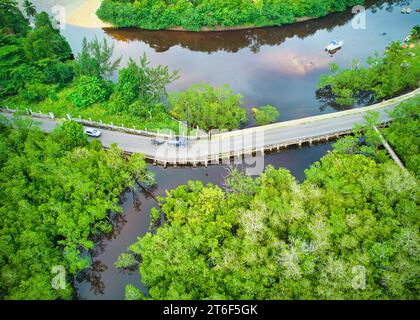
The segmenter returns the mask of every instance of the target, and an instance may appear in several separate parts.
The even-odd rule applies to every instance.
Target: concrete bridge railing
[[[176,136],[171,130],[167,130],[170,133],[165,133],[166,130],[163,130],[153,131],[136,129],[135,127],[130,128],[123,125],[119,126],[112,123],[108,124],[101,121],[99,122],[92,121],[92,119],[84,119],[79,116],[78,118],[72,117],[69,113],[66,120],[72,120],[77,122],[85,126],[100,128],[109,130],[122,132],[131,134],[153,138],[170,139]],[[56,118],[53,112],[49,112],[48,114],[45,114],[40,111],[39,112],[35,112],[28,108],[24,111],[17,109],[12,109],[7,106],[3,107],[0,107],[0,110],[9,113],[25,112],[28,115],[38,118],[55,120],[60,121],[64,121],[64,119]],[[179,135],[190,139],[188,140],[206,139],[209,137],[207,133],[198,128],[194,129],[195,133],[188,136],[184,134]],[[180,122],[180,126],[186,126]]]
[[[334,112],[329,114],[314,116],[293,120],[281,122],[250,128],[212,134],[212,139],[218,139],[236,135],[240,132],[244,134],[251,134],[260,131],[268,131],[286,127],[309,123],[309,122],[313,122],[342,117],[352,115],[365,113],[369,111],[376,111],[382,109],[386,107],[406,100],[420,94],[420,88],[417,89],[408,93],[373,105],[344,111]]]

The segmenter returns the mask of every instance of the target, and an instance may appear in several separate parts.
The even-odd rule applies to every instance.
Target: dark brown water
[[[135,242],[137,238],[145,234],[149,228],[150,218],[149,214],[152,207],[157,206],[155,201],[149,194],[139,191],[135,193],[128,192],[124,195],[122,206],[124,211],[122,215],[116,218],[114,232],[110,235],[97,242],[92,254],[93,260],[93,267],[87,271],[84,281],[77,283],[78,295],[79,299],[124,299],[124,289],[126,284],[131,284],[145,291],[146,289],[141,284],[138,270],[134,271],[120,271],[112,265],[121,253],[125,252],[128,246]],[[206,183],[210,182],[223,187],[225,178],[228,173],[226,166],[214,166],[195,168],[188,167],[182,168],[170,168],[166,169],[149,165],[149,170],[154,172],[158,184],[157,189],[152,192],[156,196],[164,196],[166,191],[186,183],[190,180],[200,180]],[[274,154],[266,155],[264,159],[265,165],[271,164],[277,168],[284,167],[290,170],[295,177],[300,180],[304,180],[304,170],[317,161],[331,148],[331,144],[321,144],[310,147],[296,148]]]
[[[420,23],[420,13],[415,13],[416,6],[420,7],[419,1],[368,1],[365,30],[353,30],[352,25],[353,15],[350,10],[344,13],[330,15],[324,18],[288,26],[239,31],[204,33],[149,31],[134,29],[119,30],[111,29],[87,29],[68,26],[63,32],[76,53],[80,50],[82,38],[105,37],[115,44],[115,56],[123,56],[122,65],[131,57],[136,59],[145,52],[153,65],[168,65],[171,70],[179,69],[181,77],[169,87],[169,91],[186,89],[191,84],[205,82],[218,86],[227,83],[237,92],[242,94],[247,108],[269,104],[277,107],[281,114],[278,121],[293,119],[337,111],[317,99],[315,93],[320,75],[327,73],[332,61],[345,68],[352,59],[364,60],[375,51],[382,52],[388,43],[395,40],[403,40],[413,26]],[[87,272],[85,280],[76,284],[80,299],[123,299],[125,285],[129,283],[143,289],[138,272],[118,271],[113,265],[119,255],[140,236],[148,231],[150,209],[156,204],[153,198],[142,192],[126,193],[122,205],[124,213],[116,219],[114,233],[97,242],[93,255],[93,268]],[[208,168],[173,168],[165,169],[149,165],[149,169],[155,173],[158,185],[154,192],[156,196],[164,195],[165,191],[191,180],[199,180],[221,185],[227,172],[225,166],[212,166]],[[265,156],[265,164],[288,168],[301,181],[304,177],[304,170],[321,157],[331,148],[330,144],[299,148]],[[326,54],[324,48],[333,38],[345,41],[344,48],[333,55]],[[409,16],[400,13],[401,7],[411,4],[412,12]],[[55,1],[34,1],[47,10]],[[62,4],[71,0],[56,0]],[[251,120],[248,125],[254,125]]]
[[[366,13],[366,30],[353,30],[352,25],[353,15],[350,10],[341,14],[335,14],[319,19],[298,24],[279,27],[238,31],[199,33],[167,31],[148,31],[136,29],[112,29],[100,30],[84,29],[68,26],[64,33],[76,53],[79,49],[83,35],[90,39],[95,36],[104,37],[115,43],[115,55],[123,57],[122,65],[126,64],[129,58],[136,59],[145,52],[153,65],[168,65],[170,70],[179,69],[181,78],[169,86],[169,91],[185,89],[192,84],[206,82],[216,86],[228,83],[236,93],[244,95],[245,105],[248,110],[253,106],[274,105],[280,112],[279,121],[294,119],[336,111],[333,107],[323,105],[316,97],[315,93],[320,75],[328,73],[329,63],[334,62],[343,67],[348,66],[351,60],[356,58],[363,61],[376,50],[381,53],[390,42],[396,40],[402,41],[409,33],[412,27],[420,22],[420,13],[413,12],[407,16],[400,13],[402,5],[392,5],[387,2],[379,6],[368,6]],[[344,40],[344,47],[333,56],[324,51],[325,46],[333,39]],[[416,1],[404,1],[414,8]],[[252,119],[248,125],[253,125]]]

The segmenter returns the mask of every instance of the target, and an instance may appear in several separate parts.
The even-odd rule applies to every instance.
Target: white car
[[[100,137],[101,135],[101,131],[98,130],[94,128],[85,128],[85,132],[88,136],[93,137]]]
[[[335,40],[333,40],[326,48],[325,50],[330,52],[333,51],[334,51],[342,47],[344,43],[343,41]]]

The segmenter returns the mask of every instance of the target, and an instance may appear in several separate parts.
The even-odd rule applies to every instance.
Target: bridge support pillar
[[[313,141],[311,140],[313,139],[309,140],[309,145],[312,146],[313,146]]]

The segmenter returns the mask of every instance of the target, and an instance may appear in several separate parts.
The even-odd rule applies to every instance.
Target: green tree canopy
[[[36,15],[36,9],[35,5],[28,0],[24,0],[23,4],[25,13],[26,13],[27,17],[35,17]]]
[[[133,264],[132,257],[139,257],[141,280],[148,287],[146,296],[130,284],[126,289],[126,299],[418,299],[418,278],[420,274],[420,241],[418,212],[420,203],[417,178],[401,169],[382,152],[373,132],[364,131],[366,150],[358,144],[358,138],[341,140],[334,146],[334,150],[305,171],[306,179],[299,184],[288,170],[268,166],[263,173],[254,179],[233,171],[227,179],[225,190],[211,184],[204,186],[200,181],[192,182],[167,192],[166,197],[159,198],[159,212],[153,210],[152,215],[155,220],[162,214],[165,222],[130,246],[124,258]],[[392,142],[404,156],[404,160],[415,158],[415,147],[404,153],[404,144],[411,143],[419,146],[414,129],[419,107],[419,99],[414,99],[397,107],[393,114],[395,121],[385,132]],[[375,123],[377,117],[373,114],[367,118],[367,127]],[[369,155],[353,152],[359,150],[370,151]],[[418,162],[413,160],[412,164],[418,170]],[[355,132],[362,128],[357,126]]]
[[[243,98],[240,94],[234,94],[232,90],[228,85],[223,85],[219,89],[204,83],[200,85],[193,85],[183,92],[174,91],[169,95],[168,102],[170,107],[169,112],[178,119],[187,121],[189,125],[193,127],[198,126],[203,129],[208,130],[212,129],[231,130],[239,127],[247,121],[246,110],[242,108]]]
[[[104,151],[98,141],[88,143],[80,125],[74,122],[66,122],[51,134],[46,136],[31,120],[16,119],[10,124],[4,117],[0,122],[0,299],[70,299],[73,295],[72,281],[77,273],[90,265],[89,252],[94,246],[92,236],[102,232],[112,231],[110,212],[120,213],[119,196],[127,187],[134,188],[136,181],[150,182],[152,178],[142,155],[134,155],[128,160],[115,144],[108,151]],[[52,280],[55,275],[51,269],[56,266],[62,266],[66,271],[66,288],[55,290],[52,286]]]
[[[77,62],[76,67],[76,74],[79,76],[93,76],[105,80],[110,78],[118,68],[122,59],[120,57],[113,61],[114,44],[109,45],[105,37],[101,43],[96,36],[91,42],[88,42],[86,38],[83,38],[82,44],[82,48],[76,59]]]
[[[24,36],[30,30],[29,26],[28,21],[23,15],[18,6],[17,1],[13,0],[2,0],[0,3],[0,32],[6,34],[12,34],[20,36]]]
[[[287,170],[269,167],[254,181],[234,173],[235,185],[229,184],[231,191],[227,192],[213,185],[204,186],[199,182],[191,182],[172,191],[159,204],[168,221],[153,234],[149,233],[130,247],[130,251],[141,256],[140,272],[142,281],[148,288],[148,297],[154,299],[204,299],[220,297],[231,299],[384,299],[388,298],[415,299],[418,293],[415,279],[419,274],[419,258],[415,253],[419,248],[418,220],[416,216],[418,205],[415,179],[406,177],[393,162],[381,164],[361,155],[342,155],[334,153],[324,158],[307,171],[307,181],[299,185]],[[249,192],[239,191],[238,187]],[[129,290],[130,297],[134,292]]]
[[[169,2],[164,0],[145,0],[141,1],[117,0],[103,0],[97,14],[103,20],[111,22],[115,27],[140,27],[144,29],[164,29],[178,27],[198,32],[202,26],[211,28],[220,27],[245,26],[263,26],[280,25],[295,22],[298,17],[320,17],[332,12],[343,11],[348,7],[357,4],[363,4],[364,0],[315,0],[228,0],[193,0],[173,0]]]
[[[276,122],[276,121],[280,114],[278,110],[274,107],[270,105],[269,105],[259,108],[253,108],[252,111],[256,121],[257,125],[264,125]]]
[[[32,62],[36,62],[43,59],[52,58],[63,60],[70,58],[72,52],[68,43],[58,30],[54,29],[47,13],[41,11],[35,18],[35,29],[31,32],[25,40],[24,48],[27,59]]]
[[[401,158],[408,169],[415,174],[418,179],[420,176],[420,137],[418,133],[418,129],[420,126],[420,97],[416,97],[402,104],[393,110],[391,114],[393,120],[388,127],[384,129],[385,136],[397,153]]]
[[[34,30],[30,28],[28,20],[24,18],[15,1],[0,1],[0,99],[20,93],[25,101],[38,102],[46,98],[52,90],[61,88],[73,79],[73,69],[69,61],[71,57],[71,48],[59,31],[54,29],[48,16],[44,11],[36,16]]]
[[[178,71],[170,73],[167,66],[163,66],[159,65],[155,67],[151,67],[146,55],[144,53],[137,64],[135,60],[130,58],[127,66],[119,71],[119,78],[113,94],[110,100],[111,109],[116,112],[136,112],[139,106],[147,106],[151,109],[167,95],[166,86],[178,78]]]
[[[351,62],[350,68],[341,70],[336,64],[331,64],[331,75],[322,75],[320,79],[318,95],[330,105],[339,105],[350,106],[356,103],[361,103],[365,102],[367,97],[374,101],[392,97],[411,89],[417,88],[420,78],[420,46],[417,40],[413,40],[407,44],[403,45],[398,41],[390,43],[382,56],[375,52],[374,56],[367,59],[367,67],[363,67],[357,59]]]

